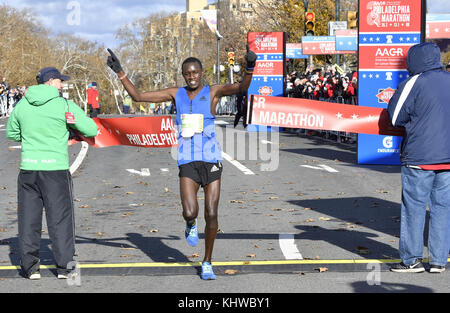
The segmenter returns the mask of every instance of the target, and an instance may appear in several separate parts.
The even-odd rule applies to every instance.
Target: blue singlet
[[[223,160],[220,146],[216,138],[214,120],[215,122],[215,116],[211,114],[210,87],[208,86],[204,86],[197,96],[191,101],[189,98],[185,87],[179,88],[175,100],[177,112],[176,118],[176,122],[178,129],[178,142],[179,146],[178,151],[178,166],[195,161],[202,161],[210,163],[216,163]],[[183,138],[181,135],[181,114],[203,114],[203,132],[200,134],[196,134],[190,138]]]

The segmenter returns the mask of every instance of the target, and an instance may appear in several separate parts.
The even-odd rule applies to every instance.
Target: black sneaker
[[[445,271],[445,266],[434,265],[430,265],[430,273],[441,273]]]
[[[390,269],[392,272],[405,273],[420,273],[425,271],[425,269],[420,259],[418,259],[411,265],[405,265],[403,262],[399,263],[393,265]]]

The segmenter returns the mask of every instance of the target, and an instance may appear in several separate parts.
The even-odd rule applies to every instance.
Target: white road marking
[[[261,140],[261,143],[264,144],[273,144],[273,142],[265,140]]]
[[[147,177],[151,175],[150,172],[151,171],[147,168],[142,168],[141,171],[139,171],[132,169],[127,169],[127,171],[133,174],[135,174],[145,177]]]
[[[279,234],[279,244],[283,254],[287,260],[296,260],[294,259],[302,260],[303,258],[297,247],[295,243],[294,236],[294,234]]]
[[[1,124],[0,127],[1,128],[2,128],[6,125]]]
[[[216,120],[215,123],[217,125],[228,125],[229,123],[225,121],[220,120]]]
[[[167,168],[161,168],[161,170],[160,168],[161,172],[169,172],[169,169]]]
[[[236,167],[246,175],[255,175],[255,173],[230,156],[224,152],[222,152],[222,155],[224,159],[228,161],[233,165]]]
[[[340,172],[326,165],[311,166],[309,165],[300,165],[303,167],[312,169],[323,170],[333,173],[337,173]]]
[[[82,141],[81,144],[82,146],[80,151],[77,157],[74,162],[70,167],[70,173],[72,174],[76,171],[83,161],[86,156],[89,146],[86,142]]]

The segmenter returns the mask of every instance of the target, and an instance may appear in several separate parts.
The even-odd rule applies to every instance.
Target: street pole
[[[308,8],[309,0],[303,0],[304,7],[305,11],[305,15],[304,13],[305,16],[307,11],[308,13]],[[306,59],[304,60],[305,72],[307,68],[307,64],[308,60]],[[310,56],[310,60],[309,61],[311,65],[312,62],[312,56]],[[306,30],[306,25],[305,27],[305,32]]]
[[[335,0],[336,17],[336,21],[340,21],[340,0]],[[339,65],[340,61],[340,56],[338,53],[336,56],[336,64]]]
[[[220,84],[220,38],[216,33],[217,41],[217,62],[216,66],[217,74],[217,84]],[[217,5],[217,31],[220,35],[220,0],[218,0]]]

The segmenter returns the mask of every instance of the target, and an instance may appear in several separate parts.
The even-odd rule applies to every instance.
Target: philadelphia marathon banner
[[[85,141],[91,146],[99,148],[121,145],[148,148],[164,148],[178,145],[175,128],[171,116],[152,116],[150,117],[132,117],[110,118],[95,118],[92,120],[97,124],[98,134],[95,138],[87,138],[76,132],[78,138],[70,140],[68,144],[73,144],[79,141]]]
[[[422,11],[422,0],[385,0],[381,1],[365,0],[359,0],[358,60],[359,64],[358,76],[358,105],[379,108],[387,108],[389,101],[401,81],[409,77],[406,62],[407,53],[412,46],[421,42],[421,34],[424,29]],[[358,164],[389,164],[396,165],[400,164],[400,150],[402,137],[388,136],[383,136],[372,134],[358,134]]]
[[[294,128],[302,128],[318,130],[330,130],[377,135],[398,136],[403,136],[405,129],[393,127],[389,119],[388,113],[386,109],[334,103],[312,100],[297,98],[277,97],[255,96],[251,96],[247,119],[247,123],[261,125]]]
[[[248,39],[249,49],[257,54],[257,59],[251,83],[248,90],[248,98],[252,95],[274,96],[285,97],[286,83],[284,80],[286,65],[286,33],[282,32],[248,32]],[[261,128],[251,124],[246,131],[269,131],[278,130],[265,127]]]

